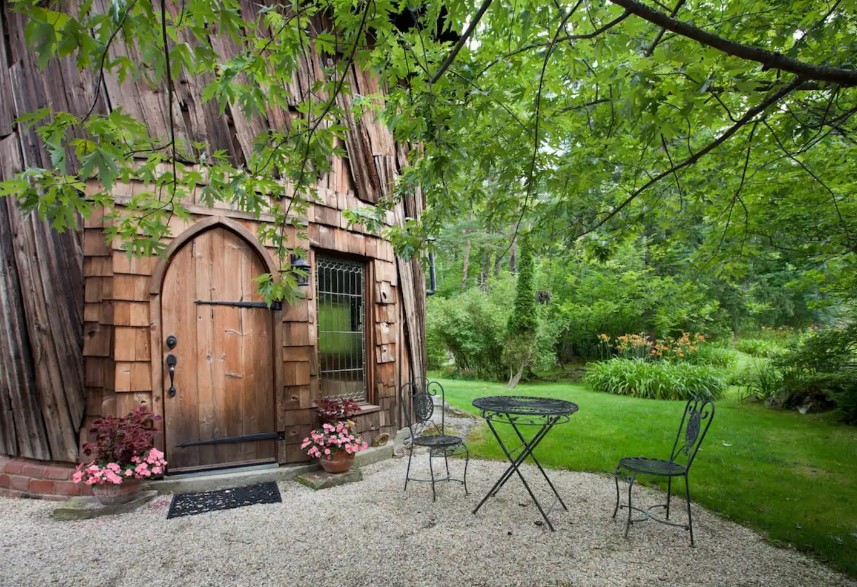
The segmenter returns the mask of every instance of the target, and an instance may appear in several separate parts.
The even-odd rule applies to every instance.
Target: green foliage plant
[[[783,371],[783,386],[781,404],[785,407],[798,407],[803,411],[819,405],[823,408],[826,402],[836,404],[846,423],[857,424],[857,323],[842,327],[811,331],[786,353],[774,360],[774,364]]]
[[[454,298],[447,299],[434,296],[427,300],[427,335],[428,355],[436,361],[445,363],[447,355],[453,359],[452,371],[471,377],[497,381],[507,378],[507,368],[502,359],[509,313],[511,309],[507,302],[513,291],[513,281],[497,279],[489,290],[485,291],[478,287],[471,288]]]
[[[768,360],[756,360],[748,367],[739,396],[743,400],[757,401],[769,406],[780,406],[780,399],[783,382],[783,372]]]
[[[609,361],[589,364],[584,381],[594,390],[619,395],[624,395],[648,399],[673,400],[685,400],[692,397],[711,398],[718,399],[725,388],[725,383],[714,368],[703,365],[695,365],[685,362],[676,362],[664,361],[652,362],[639,359],[614,358]]]
[[[739,338],[733,343],[735,348],[740,351],[755,357],[762,358],[772,358],[780,356],[786,353],[786,348],[777,341],[763,338]]]
[[[734,350],[730,348],[716,344],[701,344],[697,353],[691,354],[688,360],[693,363],[709,365],[723,369],[731,369],[737,364],[737,356]]]

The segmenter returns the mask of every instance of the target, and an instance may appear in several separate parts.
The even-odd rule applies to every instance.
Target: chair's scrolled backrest
[[[715,412],[715,406],[712,400],[691,399],[686,404],[673,448],[669,460],[683,464],[689,469],[704,438],[713,420]]]
[[[434,412],[434,398],[440,395],[442,406],[445,399],[445,393],[441,384],[437,382],[418,377],[402,386],[401,393],[402,410],[412,438],[417,437],[428,426],[434,426],[431,419]],[[441,430],[443,429],[444,411],[442,408],[441,413]]]

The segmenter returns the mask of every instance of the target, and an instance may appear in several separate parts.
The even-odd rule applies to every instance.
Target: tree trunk
[[[481,289],[486,290],[488,289],[490,278],[490,269],[491,265],[490,260],[490,249],[487,247],[482,250],[481,265],[479,279],[479,285]]]
[[[524,372],[527,365],[523,364],[519,367],[517,372],[513,374],[508,383],[507,388],[511,390],[516,388]]]
[[[467,288],[469,274],[469,270],[471,246],[471,240],[469,237],[465,242],[464,246],[462,267],[462,271],[461,292],[465,291]]]
[[[510,255],[509,264],[510,272],[514,274],[517,272],[517,239],[512,241],[510,249]]]

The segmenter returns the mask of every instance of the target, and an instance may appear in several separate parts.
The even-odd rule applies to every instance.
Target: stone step
[[[193,493],[251,485],[268,481],[281,482],[291,481],[300,475],[321,470],[316,463],[305,463],[293,465],[280,465],[273,464],[218,471],[209,471],[166,476],[164,479],[146,483],[146,489],[156,490],[160,494]],[[383,446],[370,448],[355,455],[354,467],[359,468],[391,458],[393,454],[393,442]]]
[[[343,473],[330,473],[320,470],[299,475],[296,479],[296,481],[315,490],[325,489],[363,480],[363,476],[362,471],[358,468],[353,468],[348,471]]]

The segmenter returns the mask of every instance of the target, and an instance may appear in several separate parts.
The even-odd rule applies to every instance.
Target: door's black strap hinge
[[[227,444],[234,443],[249,442],[269,440],[285,440],[285,431],[279,431],[277,432],[252,434],[239,436],[227,437],[212,440],[180,443],[175,446],[178,448],[182,448],[194,446]]]
[[[206,305],[227,306],[245,308],[254,308],[276,310],[282,310],[282,302],[278,301],[274,301],[269,307],[265,302],[257,301],[217,301],[197,300],[194,302],[198,305]]]

